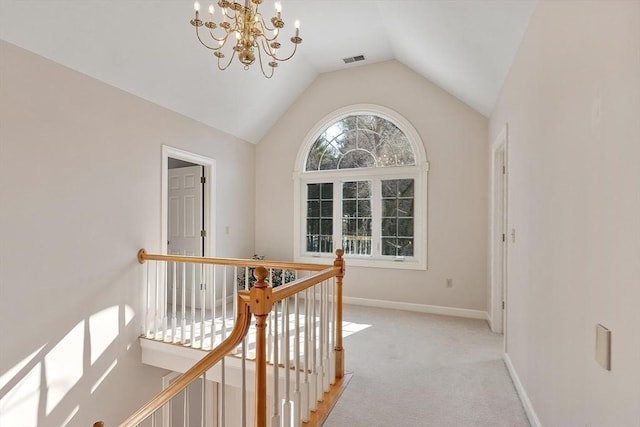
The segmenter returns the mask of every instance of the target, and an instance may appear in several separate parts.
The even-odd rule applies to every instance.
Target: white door
[[[203,173],[202,166],[198,165],[172,169],[168,169],[168,210],[167,254],[172,255],[203,256],[204,239],[203,232],[203,184],[201,180]],[[176,303],[182,306],[182,294],[185,298],[185,307],[201,307],[200,295],[201,279],[201,268],[192,268],[193,264],[186,268],[184,264],[178,264],[174,277],[174,265],[170,263],[167,267],[168,287],[168,302],[173,303],[174,281],[176,286]]]
[[[203,201],[202,166],[191,166],[168,170],[168,254],[177,255],[202,256],[203,240]]]

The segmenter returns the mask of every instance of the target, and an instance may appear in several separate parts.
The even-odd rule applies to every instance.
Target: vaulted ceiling
[[[380,1],[358,0],[283,0],[282,17],[286,24],[285,33],[292,30],[294,19],[302,21],[300,35],[304,40],[294,58],[280,65],[272,79],[266,80],[255,65],[246,72],[238,62],[224,72],[218,71],[214,57],[198,43],[189,21],[193,15],[192,0],[0,0],[0,38],[131,93],[256,144],[318,74],[392,59],[396,59],[486,116],[491,112],[535,6],[536,0],[394,0]],[[366,61],[346,65],[341,58],[364,54]],[[274,0],[265,0],[259,9],[266,15],[271,16]],[[205,12],[209,1],[201,0]]]

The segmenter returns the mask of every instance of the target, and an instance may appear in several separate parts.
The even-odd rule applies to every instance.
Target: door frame
[[[214,185],[216,173],[216,160],[204,156],[166,145],[162,145],[161,180],[161,254],[167,254],[168,248],[168,166],[168,159],[173,158],[193,163],[204,166],[204,175],[206,180],[203,191],[204,199],[203,208],[204,206],[204,225],[206,233],[203,257],[214,257],[216,236],[215,229],[215,208],[216,194]]]
[[[507,299],[508,285],[507,267],[508,241],[507,235],[508,225],[508,178],[509,174],[508,159],[508,125],[506,124],[493,142],[491,153],[491,228],[490,233],[491,255],[490,267],[491,277],[490,314],[490,324],[493,332],[505,334],[505,352],[506,350],[506,338],[507,318],[506,314],[508,309]],[[502,185],[502,200],[496,200],[497,185]],[[498,217],[500,212],[496,208],[498,203],[502,204],[502,218]],[[497,268],[501,268],[502,283],[497,279],[499,276]],[[496,158],[502,153],[503,162],[496,162]],[[502,243],[498,237],[499,228],[502,228]],[[496,180],[496,175],[503,178]],[[500,170],[504,166],[504,172]]]

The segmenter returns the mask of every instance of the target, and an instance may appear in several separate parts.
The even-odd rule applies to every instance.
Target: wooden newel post
[[[343,312],[343,295],[342,291],[343,283],[343,279],[345,271],[345,264],[343,258],[344,251],[341,249],[336,249],[336,258],[334,261],[334,267],[340,267],[340,272],[336,276],[336,306],[336,324],[335,331],[336,335],[335,339],[336,369],[336,378],[343,378],[344,374],[344,356],[342,339],[343,340],[342,322]]]
[[[271,301],[272,289],[266,284],[265,279],[268,275],[268,271],[263,267],[257,267],[254,272],[256,282],[254,286],[250,291],[250,309],[256,320],[256,337],[255,380],[256,388],[255,403],[256,401],[255,414],[255,427],[267,427],[267,371],[266,348],[266,319],[271,310],[272,305]]]

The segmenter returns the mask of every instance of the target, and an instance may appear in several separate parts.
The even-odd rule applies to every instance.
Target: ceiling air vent
[[[343,58],[343,60],[345,64],[349,64],[355,62],[364,61],[365,59],[364,55],[358,55],[351,57]]]

